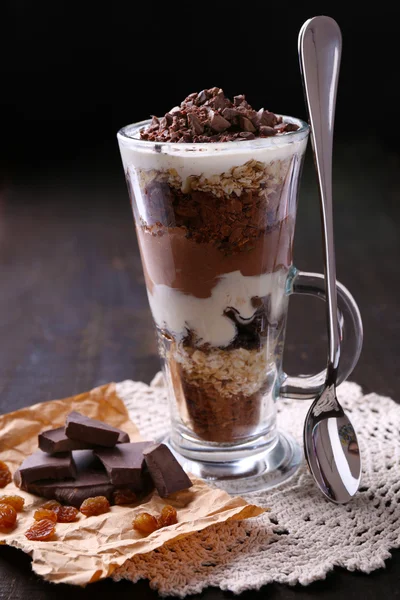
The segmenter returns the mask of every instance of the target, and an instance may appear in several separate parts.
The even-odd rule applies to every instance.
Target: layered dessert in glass
[[[254,110],[241,95],[229,101],[218,87],[190,95],[162,118],[124,128],[118,137],[134,213],[150,306],[156,327],[172,410],[174,437],[202,446],[243,444],[264,436],[273,435],[275,430],[275,389],[279,383],[287,307],[287,282],[292,260],[297,188],[302,159],[307,141],[307,132],[300,121],[279,116],[264,109]]]

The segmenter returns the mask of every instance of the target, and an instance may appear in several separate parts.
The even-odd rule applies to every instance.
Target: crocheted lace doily
[[[329,503],[316,488],[304,464],[291,480],[268,492],[254,492],[245,496],[250,502],[271,508],[269,512],[257,518],[214,526],[148,554],[140,555],[128,561],[114,573],[114,579],[128,579],[134,582],[144,578],[162,595],[183,596],[200,592],[209,585],[237,593],[273,582],[306,585],[325,576],[336,566],[368,573],[384,565],[384,561],[390,557],[389,549],[400,547],[400,468],[399,456],[400,408],[392,399],[375,394],[363,395],[358,384],[346,382],[338,388],[338,398],[350,416],[358,434],[363,462],[361,489],[353,501],[343,507]],[[118,384],[118,391],[128,407],[132,419],[138,426],[143,436],[153,438],[168,431],[168,407],[162,380],[158,374],[150,386],[140,382],[126,381]],[[309,401],[282,400],[279,404],[278,422],[281,428],[289,432],[300,442],[302,438],[302,428]]]

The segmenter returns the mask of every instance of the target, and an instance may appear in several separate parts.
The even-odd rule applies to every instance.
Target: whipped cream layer
[[[308,129],[303,128],[297,131],[270,138],[260,138],[249,141],[208,144],[181,144],[148,142],[138,139],[140,129],[144,127],[147,122],[125,127],[126,136],[118,132],[118,139],[123,165],[126,173],[131,166],[135,169],[167,171],[173,170],[182,179],[182,189],[186,188],[188,178],[192,176],[203,176],[207,178],[226,172],[231,168],[243,165],[250,160],[254,160],[267,164],[273,161],[290,159],[294,154],[302,155],[306,147],[308,134]],[[302,126],[302,121],[284,116],[285,120]]]
[[[159,328],[165,329],[178,338],[184,338],[189,330],[193,331],[203,344],[209,344],[216,347],[226,347],[233,341],[237,333],[236,324],[223,313],[229,308],[235,309],[239,313],[241,321],[248,322],[255,316],[256,308],[252,302],[252,298],[270,296],[269,313],[270,322],[278,321],[285,311],[287,306],[286,284],[287,270],[282,269],[272,273],[267,273],[257,276],[243,276],[239,270],[221,276],[208,298],[198,298],[194,296],[185,294],[178,290],[162,284],[153,286],[152,291],[148,291],[149,301],[154,320]]]

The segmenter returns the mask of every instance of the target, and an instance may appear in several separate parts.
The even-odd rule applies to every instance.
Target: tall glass
[[[171,410],[172,427],[169,443],[187,469],[203,477],[217,480],[228,489],[242,491],[271,486],[294,473],[301,459],[300,450],[291,437],[276,430],[276,400],[282,395],[311,398],[324,382],[324,373],[308,378],[290,378],[282,372],[282,360],[289,295],[295,291],[324,296],[323,276],[300,273],[294,268],[292,258],[298,186],[309,130],[308,125],[298,119],[283,117],[299,126],[298,130],[273,137],[222,143],[159,143],[140,140],[140,129],[147,125],[146,121],[125,127],[117,134],[132,205],[150,305],[155,324]],[[342,381],[354,367],[360,350],[361,331],[358,310],[350,294],[340,285],[339,302],[348,319],[351,334],[347,363],[341,374]]]

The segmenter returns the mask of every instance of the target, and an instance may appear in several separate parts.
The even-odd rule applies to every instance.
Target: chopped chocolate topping
[[[267,110],[261,109],[257,112],[247,102],[244,95],[235,96],[233,102],[225,96],[222,89],[215,87],[190,94],[180,105],[173,108],[160,119],[154,115],[149,126],[141,131],[141,139],[149,141],[166,142],[182,142],[189,143],[238,141],[252,139],[256,137],[268,137],[298,130],[298,125],[283,121],[281,117]]]

